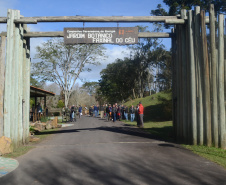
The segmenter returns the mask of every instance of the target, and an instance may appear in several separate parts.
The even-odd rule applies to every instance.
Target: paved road
[[[226,170],[219,166],[194,154],[178,145],[162,141],[154,138],[150,135],[137,128],[126,126],[119,122],[114,123],[105,121],[98,118],[82,117],[74,126],[65,128],[59,131],[57,131],[46,140],[30,151],[26,154],[18,158],[19,166],[16,170],[5,176],[0,179],[0,185],[37,185],[41,184],[50,185],[64,185],[79,184],[89,185],[93,184],[98,185],[144,185],[148,184],[161,185],[171,185],[175,184],[182,185],[200,185],[204,184],[221,185],[226,184]]]

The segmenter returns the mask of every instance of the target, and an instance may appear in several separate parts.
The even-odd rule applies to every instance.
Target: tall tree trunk
[[[136,99],[135,89],[133,88],[132,92],[133,90],[133,98]]]

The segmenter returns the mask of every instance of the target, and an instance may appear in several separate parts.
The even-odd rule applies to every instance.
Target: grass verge
[[[22,145],[15,149],[14,150],[12,153],[3,155],[2,157],[11,158],[16,158],[20,156],[25,154],[26,153],[30,150],[34,148],[35,148],[35,144],[39,143],[45,139],[47,137],[53,132],[57,131],[59,129],[57,128],[55,129],[45,130],[40,132],[34,136],[37,137],[41,140],[39,140],[34,142],[29,142],[28,145]]]
[[[34,148],[34,146],[24,145],[21,146],[15,149],[12,153],[3,155],[2,157],[9,158],[16,158],[26,153],[33,148]]]
[[[182,145],[186,148],[203,157],[224,167],[225,169],[226,167],[226,150],[218,148],[212,147],[203,146],[193,145]]]
[[[155,122],[151,121],[152,122],[145,122],[144,125],[144,130],[145,130],[150,133],[154,135],[158,136],[167,141],[173,141],[173,130],[172,121]],[[136,126],[137,124],[136,122],[132,122],[123,120],[123,122],[124,122],[128,125]]]

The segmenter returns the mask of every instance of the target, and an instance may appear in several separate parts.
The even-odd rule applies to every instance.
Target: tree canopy
[[[105,49],[102,45],[94,44],[89,44],[65,45],[62,39],[51,39],[36,48],[37,52],[36,58],[39,60],[32,64],[32,74],[37,77],[43,81],[47,81],[54,82],[62,89],[65,96],[65,106],[67,106],[70,95],[77,79],[82,71],[86,70],[90,71],[91,69],[85,67],[89,64],[96,65],[100,64],[101,59],[102,60],[105,53]]]
[[[157,5],[157,9],[153,10],[151,10],[151,14],[160,16],[160,15],[164,16],[169,15],[175,15],[180,14],[180,10],[182,9],[186,9],[189,10],[196,6],[200,6],[201,8],[202,9],[207,11],[208,13],[210,4],[214,4],[214,6],[216,14],[225,13],[226,13],[226,0],[163,0],[163,1],[169,8],[169,10],[167,11],[163,8],[161,4],[159,4]]]

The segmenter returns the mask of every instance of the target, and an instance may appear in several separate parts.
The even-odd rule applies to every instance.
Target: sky
[[[151,9],[156,9],[157,5],[161,3],[165,9],[167,8],[161,0],[94,0],[49,0],[0,0],[0,17],[7,17],[7,9],[13,9],[20,10],[20,14],[25,17],[46,16],[77,16],[75,15],[84,16],[150,16]],[[97,66],[93,66],[91,72],[81,72],[80,78],[86,81],[98,81],[100,78],[100,74],[99,74],[102,69],[106,68],[107,64],[114,62],[118,58],[129,57],[130,53],[126,46],[110,45],[104,45],[107,49],[105,54],[109,57],[104,61],[100,61],[101,65]],[[39,23],[37,24],[29,24],[28,26],[31,31],[63,31],[64,27],[83,27],[83,24],[84,23]],[[119,23],[117,26],[117,23],[85,23],[84,27],[133,27],[138,25],[149,26],[151,31],[153,26],[149,23]],[[42,43],[46,41],[46,38],[31,38],[31,60],[35,60],[34,58],[36,51],[36,47]],[[171,44],[171,40],[169,39],[162,39],[162,43],[169,49]],[[6,31],[6,25],[1,23],[0,27],[0,31]],[[170,30],[163,30],[167,32],[170,32]],[[77,82],[81,84],[81,80]]]

